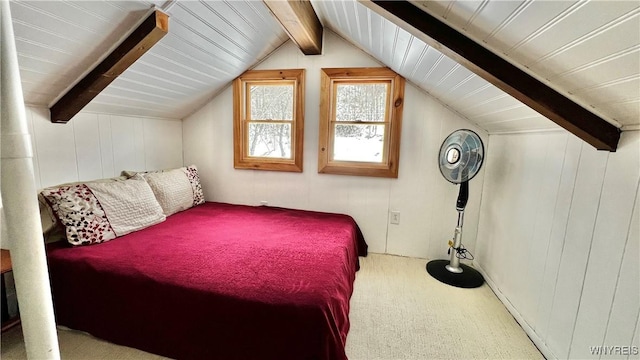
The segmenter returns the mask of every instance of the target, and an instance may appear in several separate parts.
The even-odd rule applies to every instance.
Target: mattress
[[[101,244],[74,247],[61,243],[49,244],[47,250],[57,324],[87,332],[114,343],[132,347],[172,358],[190,359],[346,359],[344,348],[349,328],[349,304],[356,272],[359,268],[358,257],[367,255],[367,245],[355,221],[346,215],[268,207],[257,207],[208,202],[168,217],[164,222]]]

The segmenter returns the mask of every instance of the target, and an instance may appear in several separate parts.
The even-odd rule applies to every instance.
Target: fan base
[[[434,260],[427,263],[426,268],[427,272],[434,278],[443,283],[453,286],[463,288],[476,288],[481,286],[484,282],[484,278],[478,271],[467,265],[463,264],[459,265],[463,272],[461,273],[453,273],[446,269],[446,266],[451,262],[448,260]]]

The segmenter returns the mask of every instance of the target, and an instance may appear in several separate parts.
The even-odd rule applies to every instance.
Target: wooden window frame
[[[304,123],[304,101],[305,69],[291,69],[289,70],[250,70],[244,73],[234,80],[233,85],[234,143],[234,169],[247,169],[276,171],[303,172],[303,145]],[[248,83],[261,83],[267,84],[286,83],[294,82],[293,117],[291,123],[291,159],[249,156],[248,147],[248,127],[251,120],[246,118],[250,107],[245,95],[245,89]]]
[[[323,68],[321,72],[321,89],[319,131],[318,173],[395,178],[398,177],[400,150],[400,141],[404,95],[405,79],[389,68]],[[385,130],[382,162],[340,161],[333,159],[333,150],[335,115],[335,88],[337,84],[350,82],[355,83],[371,83],[386,82],[390,84],[384,124],[389,128]],[[370,124],[358,122],[354,124]]]

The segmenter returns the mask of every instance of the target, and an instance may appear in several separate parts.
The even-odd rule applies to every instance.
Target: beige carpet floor
[[[462,289],[443,284],[431,277],[425,270],[426,260],[411,258],[372,254],[366,258],[361,258],[362,269],[357,274],[350,312],[351,328],[347,341],[346,349],[350,360],[391,359],[543,359],[542,355],[486,283],[477,289]]]
[[[476,289],[461,289],[442,284],[430,277],[425,270],[426,260],[386,255],[373,254],[361,259],[362,268],[357,274],[354,292],[351,302],[351,329],[345,347],[350,360],[405,359],[409,360],[428,359],[543,359],[542,355],[486,284]],[[62,359],[163,359],[162,357],[137,350],[108,343],[81,332],[59,329],[58,333]],[[26,358],[20,326],[1,335],[0,357],[4,360]]]

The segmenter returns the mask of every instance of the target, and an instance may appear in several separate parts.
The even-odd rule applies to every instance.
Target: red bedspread
[[[268,207],[255,207],[215,203],[206,203],[167,218],[165,222],[102,244],[71,248],[61,243],[49,245],[48,257],[57,324],[84,331],[112,342],[179,359],[345,359],[344,345],[349,328],[349,304],[358,263],[358,255],[366,255],[367,245],[351,216]]]

